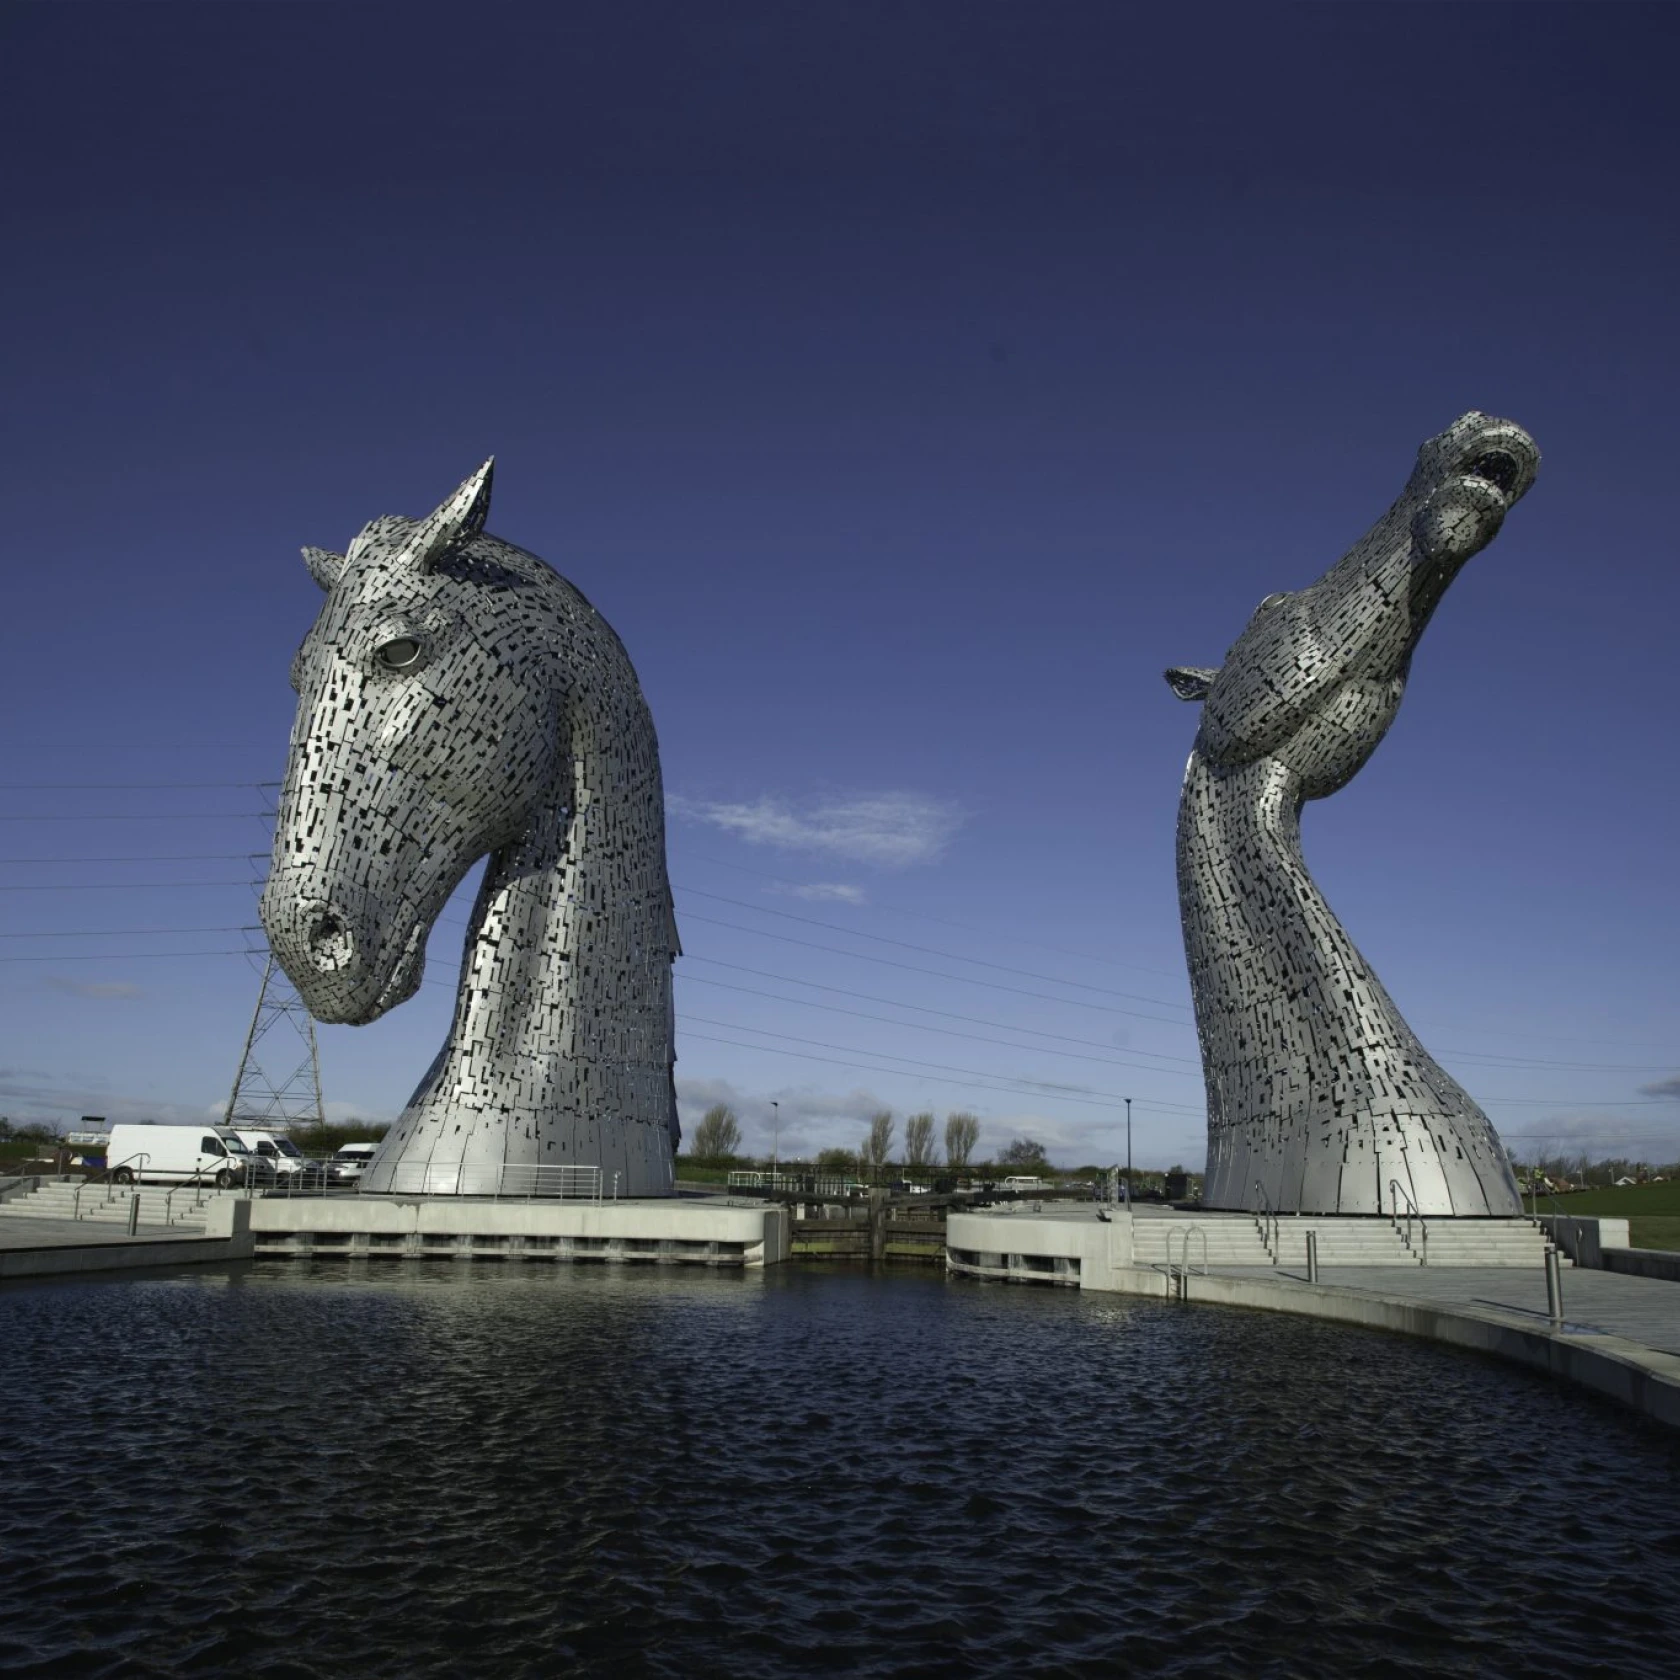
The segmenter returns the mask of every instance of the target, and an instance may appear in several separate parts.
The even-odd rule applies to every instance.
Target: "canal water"
[[[213,1274],[0,1287],[0,1673],[19,1676],[755,1676],[1488,1676],[1673,1676],[1680,1628],[1680,1442],[1594,1398],[1472,1354],[1283,1316],[798,1266],[745,1276],[575,1268],[276,1262]]]

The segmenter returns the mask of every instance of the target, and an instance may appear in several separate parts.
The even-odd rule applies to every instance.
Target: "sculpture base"
[[[606,1202],[488,1200],[461,1196],[381,1196],[331,1194],[257,1197],[251,1204],[251,1232],[257,1256],[482,1259],[513,1261],[576,1261],[675,1264],[755,1269],[786,1261],[791,1246],[788,1210],[767,1204],[712,1197]]]

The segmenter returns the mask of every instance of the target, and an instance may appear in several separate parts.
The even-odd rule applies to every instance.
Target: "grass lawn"
[[[1580,1191],[1554,1198],[1556,1211],[1587,1216],[1624,1216],[1630,1218],[1630,1242],[1633,1247],[1680,1250],[1680,1182],[1673,1182]],[[1552,1200],[1544,1196],[1540,1197],[1540,1212],[1554,1211]]]

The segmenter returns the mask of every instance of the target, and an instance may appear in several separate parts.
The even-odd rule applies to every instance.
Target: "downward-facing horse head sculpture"
[[[1397,502],[1341,561],[1305,590],[1265,597],[1219,670],[1176,668],[1166,678],[1182,699],[1203,701],[1201,724],[1186,773],[1178,818],[1177,863],[1183,929],[1204,1066],[1210,1126],[1204,1200],[1209,1207],[1335,1213],[1516,1214],[1521,1204],[1507,1156],[1485,1114],[1424,1050],[1330,910],[1306,870],[1300,849],[1299,816],[1304,801],[1334,794],[1364,765],[1396,716],[1417,641],[1457,571],[1496,536],[1507,511],[1533,484],[1540,456],[1531,438],[1516,425],[1471,411],[1421,448],[1416,468]]]
[[[261,917],[275,955],[318,1020],[367,1024],[418,990],[429,928],[474,861],[490,854],[468,933],[452,1033],[366,1172],[364,1188],[450,1194],[556,1188],[568,1175],[532,1169],[599,1166],[622,1195],[669,1194],[677,1139],[670,966],[679,949],[665,860],[662,786],[654,728],[630,661],[616,635],[578,590],[534,556],[484,532],[492,470],[489,462],[425,520],[386,516],[368,523],[343,556],[306,548],[305,562],[328,596],[293,665],[299,700]]]

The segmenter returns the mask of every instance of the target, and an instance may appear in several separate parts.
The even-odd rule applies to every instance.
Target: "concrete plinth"
[[[761,1267],[786,1261],[790,1250],[790,1219],[786,1209],[758,1202],[650,1200],[602,1202],[359,1195],[260,1199],[252,1203],[252,1232],[258,1256],[313,1256],[342,1255],[519,1261],[595,1261]]]

